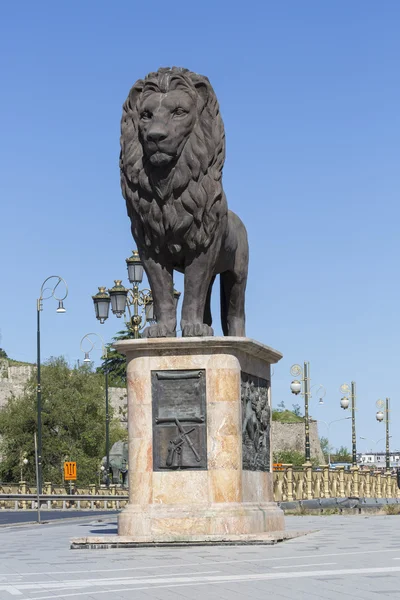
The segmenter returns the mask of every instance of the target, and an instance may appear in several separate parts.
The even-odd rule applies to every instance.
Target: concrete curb
[[[386,505],[400,505],[400,499],[394,498],[354,498],[350,497],[340,498],[336,497],[334,498],[324,498],[320,499],[304,500],[285,502],[278,502],[278,506],[285,512],[298,510],[299,511],[303,508],[308,511],[314,511],[323,514],[324,510],[338,509],[340,513],[342,512],[353,511],[353,513],[374,512],[382,511]]]

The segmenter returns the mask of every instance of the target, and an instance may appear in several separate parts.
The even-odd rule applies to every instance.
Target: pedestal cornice
[[[130,358],[142,356],[156,356],[170,354],[174,354],[179,355],[184,354],[223,353],[236,355],[238,351],[249,357],[254,357],[271,364],[277,363],[283,356],[280,352],[272,348],[250,338],[227,336],[225,337],[161,338],[149,339],[145,338],[141,339],[122,340],[114,343],[113,347],[119,352],[126,355]]]

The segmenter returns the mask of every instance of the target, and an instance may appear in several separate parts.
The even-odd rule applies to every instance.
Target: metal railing
[[[128,503],[128,495],[103,494],[99,495],[87,494],[42,494],[39,496],[33,493],[0,493],[0,509],[27,510],[33,510],[38,508],[38,497],[41,510],[45,509],[54,510],[60,509],[65,510],[73,508],[79,510],[83,509],[92,510],[100,509],[102,510],[123,508]]]

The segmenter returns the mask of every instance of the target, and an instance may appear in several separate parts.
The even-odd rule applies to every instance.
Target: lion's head
[[[126,200],[134,236],[141,243],[157,252],[166,245],[178,253],[185,248],[192,250],[203,250],[210,244],[217,222],[226,216],[227,208],[222,186],[222,171],[225,155],[225,138],[223,125],[216,96],[207,78],[184,69],[174,67],[159,70],[134,84],[124,105],[121,126],[121,151],[120,162],[122,191]]]

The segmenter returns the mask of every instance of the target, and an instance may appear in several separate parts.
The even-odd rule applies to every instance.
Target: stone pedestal
[[[210,337],[206,338],[175,338],[126,340],[115,344],[116,349],[127,356],[129,450],[129,503],[118,518],[118,537],[137,543],[231,541],[252,541],[268,539],[272,532],[284,532],[284,514],[273,501],[273,488],[270,449],[270,365],[281,359],[282,354],[248,338]],[[195,375],[203,383],[186,384],[186,380]],[[189,408],[180,407],[181,397],[189,400]],[[175,380],[163,386],[157,384],[158,379]],[[192,406],[190,392],[196,388],[197,395]]]

